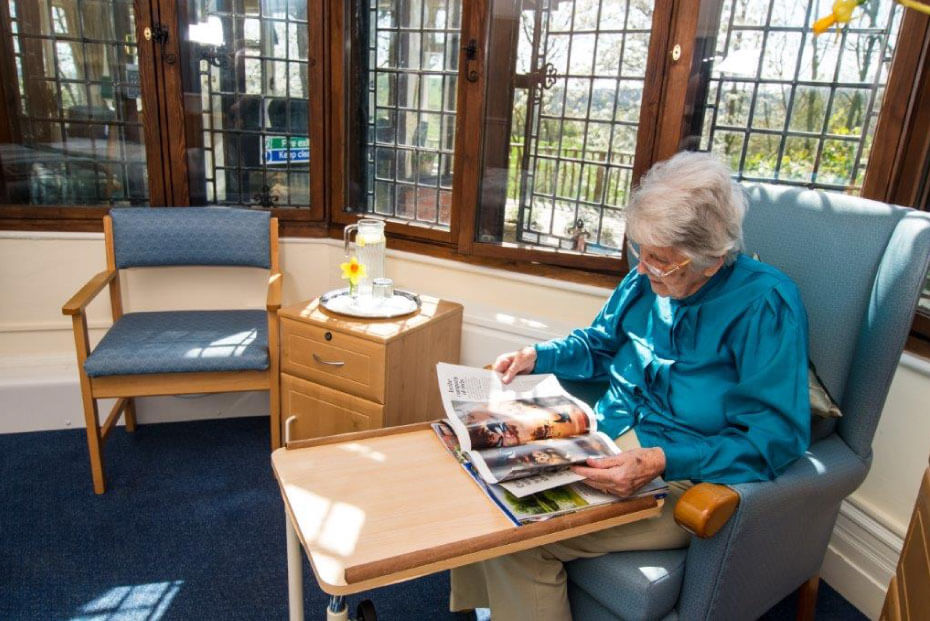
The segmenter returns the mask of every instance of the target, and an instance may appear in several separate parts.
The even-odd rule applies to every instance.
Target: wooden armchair
[[[94,491],[100,495],[106,490],[101,446],[122,414],[128,431],[135,431],[134,397],[143,396],[266,390],[270,392],[271,449],[280,447],[279,372],[277,310],[280,306],[282,275],[279,270],[277,220],[265,212],[219,207],[200,208],[118,208],[104,218],[107,269],[93,277],[63,307],[61,312],[72,317]],[[123,313],[120,280],[120,269],[158,266],[244,266],[270,270],[265,310],[168,311]],[[90,351],[85,307],[107,286],[114,323],[97,346]],[[97,403],[99,398],[117,398],[116,403],[101,426]]]

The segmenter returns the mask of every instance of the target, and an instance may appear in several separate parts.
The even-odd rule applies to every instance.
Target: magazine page
[[[580,483],[574,483],[545,490],[528,496],[518,497],[512,494],[501,485],[489,485],[488,489],[497,499],[499,504],[505,505],[513,516],[522,523],[546,520],[561,515],[618,501],[617,497],[600,492]]]
[[[543,472],[515,479],[502,481],[499,485],[518,498],[529,496],[556,487],[571,484],[584,479],[566,467],[555,471]]]
[[[583,479],[567,468],[570,464],[583,463],[586,459],[619,454],[620,450],[616,446],[605,434],[598,432],[579,436],[532,441],[521,445],[505,446],[478,451],[474,450],[466,452],[479,473],[490,483],[498,483],[532,475],[561,471],[559,477],[546,477],[546,486],[537,490]]]
[[[504,481],[498,484],[516,497],[521,498],[543,492],[556,486],[563,485],[567,482],[584,480],[581,476],[576,475],[570,470],[563,470],[554,472],[546,472],[517,479]],[[659,497],[666,495],[669,488],[662,477],[657,477],[639,489],[630,497],[634,498],[653,495]],[[586,485],[582,485],[587,489],[595,493],[601,493]]]
[[[631,497],[643,497],[652,495],[658,498],[665,497],[668,493],[668,485],[662,477],[657,477],[636,491]]]
[[[455,434],[445,420],[432,424],[432,428],[446,448],[457,460],[476,483],[513,523],[518,524],[543,520],[570,512],[618,501],[617,497],[601,492],[580,483],[572,484],[545,490],[536,494],[519,497],[506,490],[503,486],[486,484],[473,468],[459,446]]]
[[[509,506],[500,498],[507,492],[491,489],[498,486],[490,485],[484,481],[474,468],[467,456],[460,448],[456,435],[446,421],[441,421],[430,424],[438,438],[466,472],[479,487],[498,507],[513,524],[517,526],[521,525],[520,521],[511,511]]]
[[[507,447],[550,438],[564,438],[596,431],[596,418],[588,405],[573,397],[564,390],[554,375],[522,375],[506,386],[501,382],[500,374],[490,370],[440,363],[437,372],[445,413],[464,451]]]

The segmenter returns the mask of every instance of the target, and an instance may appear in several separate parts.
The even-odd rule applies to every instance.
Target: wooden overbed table
[[[564,515],[545,521],[515,526],[487,496],[438,439],[428,423],[417,424],[292,442],[272,453],[273,470],[281,490],[286,512],[290,619],[303,619],[302,566],[301,543],[322,591],[332,596],[328,618],[345,619],[344,596],[653,516],[659,514],[663,501],[651,497],[634,499]]]

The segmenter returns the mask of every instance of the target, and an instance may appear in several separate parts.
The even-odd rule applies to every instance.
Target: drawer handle
[[[313,359],[317,362],[324,365],[337,367],[341,367],[345,365],[345,362],[341,361],[327,361],[322,359],[315,353],[313,353]]]

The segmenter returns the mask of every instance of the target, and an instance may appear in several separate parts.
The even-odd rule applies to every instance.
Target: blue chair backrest
[[[788,274],[798,285],[809,316],[810,355],[823,382],[844,411],[837,430],[850,447],[862,457],[868,457],[875,429],[907,335],[930,258],[930,214],[846,195],[759,184],[746,186],[750,200],[744,226],[745,249]]]
[[[145,208],[113,208],[110,213],[113,223],[114,252],[117,268],[189,265],[270,267],[269,212],[223,207],[149,207]]]

